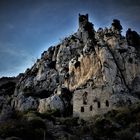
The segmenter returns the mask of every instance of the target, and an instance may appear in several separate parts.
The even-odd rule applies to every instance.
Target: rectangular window
[[[90,107],[90,111],[94,110],[93,109],[92,104]]]
[[[109,102],[110,101],[106,100],[106,106],[109,107]]]
[[[101,107],[99,100],[97,103],[98,108],[100,108],[100,105]]]
[[[84,112],[84,107],[81,107],[81,112]]]

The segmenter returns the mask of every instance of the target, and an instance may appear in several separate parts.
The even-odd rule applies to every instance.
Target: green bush
[[[126,128],[128,129],[122,130],[120,131],[115,133],[116,137],[120,140],[132,140],[134,135],[130,129],[131,128]]]
[[[46,126],[44,122],[40,119],[33,119],[29,121],[25,120],[27,119],[22,119],[20,120],[8,120],[7,122],[1,123],[0,128],[0,136],[3,138],[11,137],[13,136],[18,137],[24,140],[32,140],[30,139],[37,140],[42,140],[44,135],[44,133],[46,130]]]
[[[46,126],[42,119],[36,118],[29,121],[29,126],[34,129],[39,129],[37,128],[41,129],[44,129],[45,131],[46,127]]]
[[[93,133],[95,136],[100,137],[102,133],[102,136],[111,138],[114,137],[114,132],[118,129],[116,127],[111,120],[109,120],[103,117],[98,117],[100,118],[97,118],[94,124]]]
[[[52,110],[48,111],[44,113],[40,113],[39,117],[40,115],[40,117],[45,119],[46,117],[46,119],[49,118],[47,119],[54,117],[61,117],[61,114],[59,110]]]
[[[74,118],[70,117],[69,118],[65,118],[61,119],[61,123],[64,125],[68,126],[69,127],[77,126],[78,124],[78,118]]]
[[[12,114],[11,119],[19,120],[23,118],[24,113],[23,112],[14,110]]]
[[[115,120],[116,121],[123,126],[126,126],[131,122],[132,116],[129,110],[126,108],[127,109],[120,110],[116,115],[114,118]]]
[[[105,114],[104,113],[104,117],[112,119],[113,118],[118,114],[118,110],[114,110],[114,109],[110,111]]]
[[[134,105],[130,107],[130,110],[133,115],[139,113],[140,111],[140,103],[136,103],[138,104],[134,104]]]
[[[14,127],[15,129],[15,125],[16,125],[14,121],[6,121],[8,122],[1,123],[0,128],[0,136],[3,138],[11,136],[11,134]]]
[[[136,104],[130,107],[127,107],[121,108],[117,110],[112,110],[103,115],[98,115],[95,117],[94,118],[94,123],[92,126],[93,132],[93,136],[98,139],[99,138],[115,138],[121,140],[132,140],[136,132],[140,132],[140,111],[140,104]]]

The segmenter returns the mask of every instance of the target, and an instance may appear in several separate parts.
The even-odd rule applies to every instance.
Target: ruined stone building
[[[98,90],[94,90],[91,88],[87,88],[80,90],[76,90],[73,97],[73,115],[76,117],[92,117],[96,115],[96,114],[100,114],[104,113],[110,109],[111,107],[109,101],[109,94],[105,93],[104,94],[100,93],[99,92]]]

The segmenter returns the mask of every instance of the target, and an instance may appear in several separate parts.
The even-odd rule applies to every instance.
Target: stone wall
[[[101,91],[101,88],[97,88],[93,90],[92,88],[86,88],[81,90],[77,90],[74,92],[73,99],[73,116],[76,117],[86,118],[95,116],[97,114],[101,114],[106,112],[113,108],[112,104],[110,102],[110,95],[112,94],[108,93],[105,93],[105,91]]]

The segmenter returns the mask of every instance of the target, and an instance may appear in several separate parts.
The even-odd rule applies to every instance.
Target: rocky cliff
[[[140,46],[140,36],[134,31],[130,29],[126,32],[126,36],[121,35],[122,27],[119,20],[114,19],[110,28],[99,28],[96,32],[93,24],[89,22],[88,15],[79,15],[79,27],[76,33],[66,38],[56,46],[51,46],[48,50],[43,52],[40,59],[38,59],[34,65],[24,73],[19,75],[19,79],[16,85],[14,93],[10,98],[10,105],[14,108],[18,110],[23,111],[30,109],[34,109],[40,112],[44,112],[48,110],[59,109],[63,114],[73,103],[72,97],[75,91],[81,88],[83,89],[89,87],[98,94],[99,93],[106,93],[110,94],[109,99],[113,105],[129,105],[133,103],[138,102],[140,97],[140,52],[139,54]]]
[[[25,73],[19,74],[17,77],[9,78],[4,77],[0,79],[0,139],[5,140],[32,140],[30,139],[39,140],[45,139],[56,140],[95,140],[118,140],[131,139],[136,140],[140,139],[140,111],[140,59],[140,35],[135,31],[128,29],[125,36],[121,35],[122,27],[119,20],[114,19],[110,28],[100,28],[96,31],[93,24],[89,22],[88,15],[79,15],[79,27],[76,33],[67,37],[56,46],[51,46],[48,50],[43,52],[41,56],[31,68],[26,70]],[[87,117],[91,117],[86,121]]]

